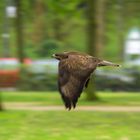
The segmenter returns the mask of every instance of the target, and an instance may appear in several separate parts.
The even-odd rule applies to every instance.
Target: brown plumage
[[[75,108],[79,97],[82,92],[84,88],[88,86],[88,83],[91,75],[96,68],[96,67],[103,66],[119,66],[118,64],[114,64],[110,62],[99,59],[100,58],[93,57],[87,54],[76,52],[66,52],[62,53],[58,53],[53,55],[53,57],[59,60],[59,70],[58,85],[60,93],[65,105],[65,107],[69,109],[69,111],[72,107]]]

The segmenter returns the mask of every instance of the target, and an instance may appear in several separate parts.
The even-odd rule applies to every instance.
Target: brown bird
[[[100,58],[93,57],[87,54],[76,52],[62,52],[64,53],[59,53],[53,54],[53,57],[59,60],[59,69],[58,84],[59,90],[62,98],[64,102],[66,108],[70,110],[73,106],[74,109],[76,106],[76,104],[84,88],[88,86],[88,84],[91,75],[96,68],[96,67],[105,66],[114,66],[118,67],[120,65],[112,63],[111,62],[99,59]]]

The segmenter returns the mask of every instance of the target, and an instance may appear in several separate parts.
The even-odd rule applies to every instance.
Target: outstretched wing
[[[59,66],[59,73],[58,84],[59,90],[61,94],[61,96],[65,104],[66,105],[64,106],[70,110],[73,106],[75,109],[77,101],[81,94],[84,86],[85,86],[87,79],[89,75],[90,74],[84,74],[87,72],[85,68],[83,72],[83,69],[79,67],[77,67],[78,64],[72,61],[75,61],[72,59],[67,59],[60,61]]]

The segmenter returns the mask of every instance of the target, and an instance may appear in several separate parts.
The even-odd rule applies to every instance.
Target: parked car
[[[0,58],[0,87],[15,87],[16,84],[19,78],[19,62],[17,58]],[[24,58],[24,63],[28,65],[29,64],[31,64],[31,60],[27,58],[25,60]]]
[[[32,63],[28,69],[28,71],[31,71],[29,72],[36,74],[34,73],[39,74],[44,74],[48,73],[55,74],[58,72],[58,61],[54,59],[40,59],[32,61]]]

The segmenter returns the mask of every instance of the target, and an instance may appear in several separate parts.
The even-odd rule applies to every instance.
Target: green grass
[[[61,100],[61,98],[58,92],[2,92],[2,97],[4,102],[35,102],[41,105],[61,105],[63,104]],[[139,106],[140,104],[140,94],[136,93],[129,93],[121,92],[117,93],[109,92],[107,93],[99,92],[98,95],[100,99],[99,101],[86,101],[86,94],[82,94],[81,98],[79,100],[78,105],[107,105],[105,106],[112,105],[120,105],[135,106]]]
[[[75,110],[69,111],[63,110],[65,111],[27,111],[17,110],[19,111],[11,110],[8,110],[0,112],[0,140],[140,140],[140,132],[139,134],[140,126],[140,112],[109,112],[87,111],[81,111]],[[2,92],[3,102],[34,102],[40,105],[62,105],[61,96],[56,92]],[[79,105],[130,105],[136,106],[140,105],[140,94],[132,93],[118,93],[114,94],[110,92],[111,93],[103,93],[101,92],[97,94],[101,100],[97,102],[86,102],[84,93],[80,99]]]
[[[69,111],[45,111],[47,112],[41,111],[3,111],[5,112],[0,112],[0,140],[140,140],[140,132],[139,134],[140,126],[140,113],[132,113],[108,112],[103,112],[73,111],[67,112]]]

